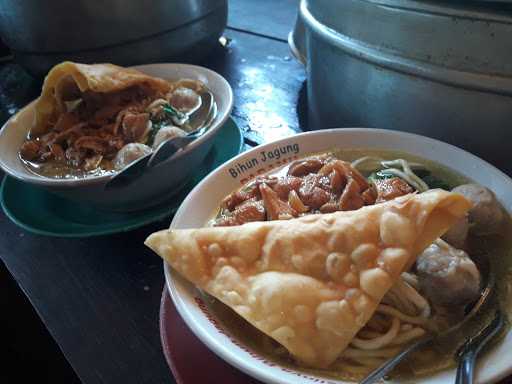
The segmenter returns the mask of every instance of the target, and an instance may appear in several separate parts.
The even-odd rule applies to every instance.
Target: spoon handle
[[[460,358],[458,366],[456,375],[455,384],[473,384],[473,379],[474,367],[476,359],[477,354],[472,350],[471,350],[464,353]]]
[[[485,345],[496,335],[502,330],[505,324],[505,316],[503,312],[498,309],[493,320],[476,335],[472,337],[461,347],[461,351],[459,354],[459,363],[457,369],[455,384],[473,384],[473,375],[476,359],[478,354]]]
[[[433,339],[429,336],[424,338],[417,341],[409,346],[377,368],[361,381],[360,384],[371,384],[376,382],[383,378],[386,375],[408,355],[416,350]]]
[[[150,158],[147,164],[148,167],[153,167],[170,158],[178,151],[183,148],[191,142],[196,139],[196,135],[191,136],[176,137],[169,140],[160,145]]]

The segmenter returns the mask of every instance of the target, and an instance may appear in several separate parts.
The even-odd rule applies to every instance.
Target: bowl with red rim
[[[277,169],[305,156],[335,149],[368,149],[391,150],[410,153],[422,158],[436,162],[492,190],[507,211],[512,213],[512,180],[502,172],[483,160],[454,146],[419,135],[388,130],[357,128],[342,128],[303,133],[259,146],[232,159],[213,172],[192,190],[173,218],[171,228],[181,229],[203,227],[213,218],[223,198],[257,176]],[[179,313],[192,331],[211,351],[235,367],[265,383],[345,383],[316,371],[310,371],[278,363],[238,339],[233,331],[226,327],[211,309],[201,292],[164,262],[164,268],[167,288]],[[481,357],[477,366],[476,383],[493,383],[512,373],[512,361],[507,355],[512,346],[512,333],[508,332],[493,348]],[[441,384],[454,381],[455,369],[450,369],[402,382]]]

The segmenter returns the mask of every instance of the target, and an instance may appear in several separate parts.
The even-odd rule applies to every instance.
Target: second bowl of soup
[[[147,243],[177,268],[164,263],[168,288],[179,312],[196,335],[214,352],[236,367],[265,382],[276,383],[312,382],[341,383],[356,381],[413,341],[431,332],[458,324],[464,315],[464,307],[476,299],[488,276],[480,262],[482,256],[490,258],[503,310],[508,314],[512,312],[510,218],[512,181],[497,169],[474,156],[453,146],[421,136],[384,130],[366,129],[336,129],[302,134],[256,148],[235,158],[214,172],[193,190],[176,214],[169,231],[156,234]],[[303,320],[308,323],[307,297],[311,292],[295,297],[294,293],[272,292],[272,273],[297,274],[336,283],[335,261],[345,260],[344,254],[327,255],[325,272],[317,269],[314,243],[326,233],[329,239],[329,223],[339,222],[341,227],[346,226],[356,232],[368,227],[367,240],[373,238],[372,220],[380,220],[381,241],[399,244],[404,238],[430,236],[406,225],[401,231],[387,230],[401,223],[394,214],[428,201],[455,214],[458,198],[471,204],[451,223],[448,231],[439,227],[449,215],[436,224],[441,236],[424,245],[379,302],[376,308],[335,359],[328,352],[333,340],[325,340],[326,349],[319,348],[320,339],[311,341],[310,347],[298,348],[293,341],[303,327],[298,325]],[[454,353],[472,331],[468,328],[455,338],[432,345],[393,372],[393,377],[423,383],[444,383],[454,379]],[[258,302],[241,292],[242,302],[227,292],[217,292],[210,280],[235,287],[249,285],[250,292],[266,292],[268,303],[261,309],[272,312],[272,297],[281,297],[277,308],[286,304],[281,300],[293,300],[296,319],[280,319],[294,326],[272,330],[241,307],[256,308]],[[383,243],[367,244],[355,235],[340,242],[350,250],[353,266],[340,277],[342,296],[351,303],[360,283],[364,289],[367,277],[352,281],[350,273],[359,273],[360,256],[383,247]],[[508,333],[482,358],[477,382],[492,382],[512,371],[505,352],[512,344],[512,335]],[[237,270],[239,275],[216,275],[217,267],[204,265],[204,276],[194,276],[196,263],[184,268],[184,263],[194,263],[197,251],[188,242],[198,245],[197,254],[207,253],[218,262]],[[245,251],[263,259],[244,267],[229,244],[253,244]],[[257,233],[282,233],[282,238],[266,238],[259,257]],[[326,329],[326,323],[318,321],[325,308],[321,304],[316,311],[316,328]],[[411,223],[421,221],[419,212],[411,208]],[[314,358],[314,351],[326,351],[327,360]],[[219,247],[208,243],[221,232]],[[284,260],[283,252],[290,253],[289,264],[270,260]],[[262,276],[258,271],[265,271],[266,285],[258,286]],[[264,319],[279,322],[279,312]],[[213,230],[180,230],[201,227],[220,228]],[[351,305],[356,314],[361,303],[354,301]],[[483,313],[481,321],[486,321],[490,313]],[[222,253],[230,254],[223,264]],[[395,252],[383,249],[381,255]],[[309,261],[303,255],[313,255]],[[277,285],[286,286],[282,280]]]

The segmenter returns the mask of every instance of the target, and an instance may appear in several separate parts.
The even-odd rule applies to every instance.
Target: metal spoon
[[[147,167],[153,167],[171,158],[176,153],[180,150],[184,148],[190,143],[195,140],[199,137],[206,131],[207,127],[203,127],[203,128],[196,131],[190,133],[185,136],[179,137],[175,137],[167,140],[160,144],[158,148],[151,154],[149,155],[150,157],[147,163]]]
[[[207,129],[216,114],[216,105],[213,101],[213,96],[209,91],[202,96],[203,101],[200,107],[188,122],[189,127],[193,130],[185,136],[171,138],[161,143],[158,147],[150,156],[150,158],[147,164],[148,167],[153,167],[169,159],[177,152],[185,147],[191,142],[202,136]]]
[[[201,102],[199,106],[195,108],[189,116],[187,123],[189,128],[190,132],[196,131],[201,128],[209,125],[215,116],[216,112],[216,105],[214,102],[214,98],[212,92],[206,91],[201,94]]]
[[[141,176],[146,168],[151,155],[151,153],[134,161],[124,168],[118,173],[113,176],[106,184],[104,188],[106,191],[126,186],[130,184]]]
[[[489,303],[491,296],[494,291],[495,279],[494,275],[491,270],[490,262],[484,254],[478,266],[481,274],[486,276],[487,283],[481,292],[480,296],[476,302],[469,306],[469,310],[466,314],[461,322],[445,330],[438,333],[430,333],[410,345],[395,356],[377,368],[361,381],[360,384],[371,384],[376,382],[384,377],[406,357],[413,352],[419,349],[435,339],[439,337],[446,337],[456,333],[461,328],[480,311],[485,304]]]
[[[456,377],[455,384],[473,384],[473,374],[477,356],[483,347],[495,336],[502,330],[505,325],[505,316],[502,311],[498,309],[493,320],[476,335],[471,337],[459,350],[458,357],[459,355],[459,362]]]
[[[105,186],[105,190],[110,190],[126,186],[138,179],[144,172],[148,166],[153,166],[161,162],[203,134],[214,118],[216,113],[216,105],[214,102],[213,95],[208,91],[201,95],[202,101],[198,107],[193,109],[188,117],[187,122],[192,131],[186,136],[181,138],[174,144],[168,143],[174,139],[170,139],[163,143],[153,152],[134,161],[112,177]],[[160,154],[158,153],[169,146],[169,152],[165,151]],[[152,159],[152,165],[149,164]],[[163,157],[167,154],[167,157]]]

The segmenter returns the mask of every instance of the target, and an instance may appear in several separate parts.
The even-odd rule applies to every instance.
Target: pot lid
[[[406,62],[416,67],[416,71],[422,70],[427,66],[436,71],[451,69],[457,71],[460,76],[468,74],[487,74],[492,83],[495,77],[512,77],[512,11],[511,0],[499,3],[481,0],[465,2],[455,1],[397,0],[304,0],[301,9],[308,12],[318,25],[323,26],[318,31],[322,38],[332,38],[354,56],[365,52],[365,57],[376,57],[379,62],[388,65],[396,65]]]

